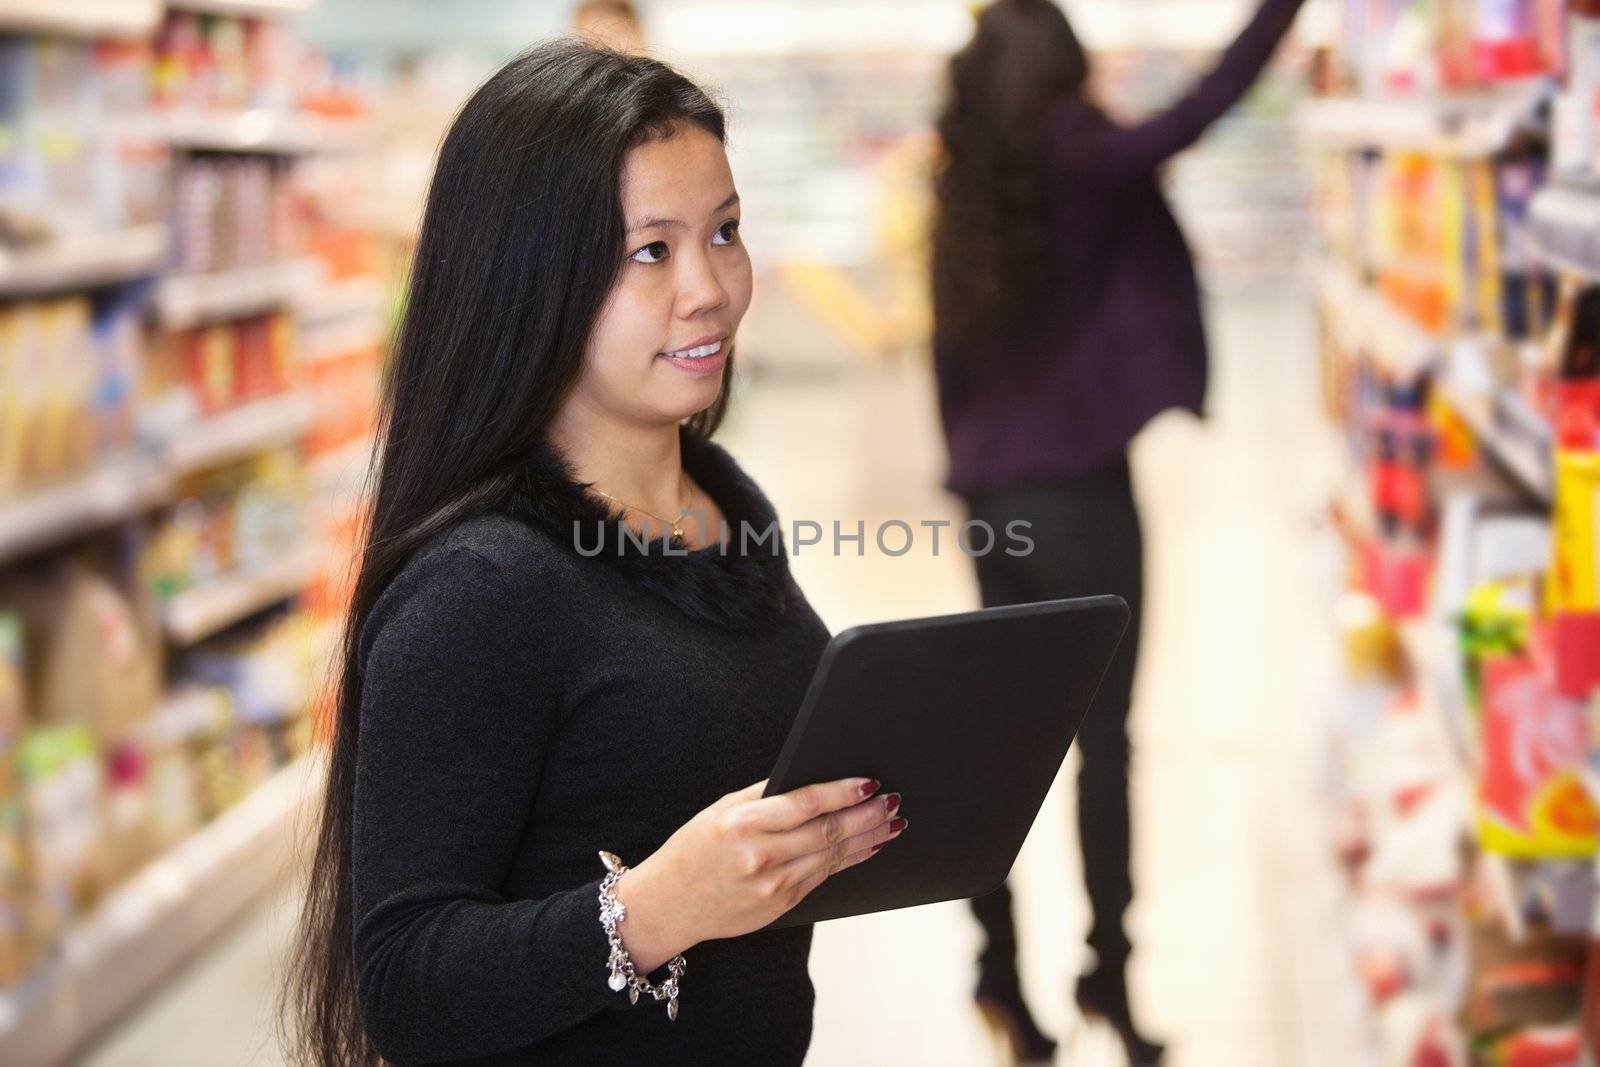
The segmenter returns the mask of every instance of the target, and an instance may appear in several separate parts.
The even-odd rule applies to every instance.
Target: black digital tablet
[[[772,929],[986,894],[1003,884],[1085,715],[1129,623],[1129,608],[1120,597],[1103,596],[993,608],[954,615],[863,625],[839,633],[826,648],[763,795],[772,796],[814,783],[856,776],[877,778],[884,792],[900,792],[908,830],[869,860],[837,873],[767,928]]]

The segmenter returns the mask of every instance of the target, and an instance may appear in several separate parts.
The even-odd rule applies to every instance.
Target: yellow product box
[[[19,336],[18,314],[13,308],[0,308],[0,496],[13,492],[20,487],[26,439],[26,412],[19,380],[18,360]]]
[[[1554,612],[1588,612],[1600,610],[1600,500],[1600,452],[1557,450],[1554,516],[1554,560],[1551,573],[1549,599]]]

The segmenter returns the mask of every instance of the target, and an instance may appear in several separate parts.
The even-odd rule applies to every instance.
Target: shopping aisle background
[[[1318,413],[1309,310],[1297,288],[1213,301],[1214,419],[1205,427],[1181,415],[1163,418],[1138,442],[1136,468],[1150,551],[1151,598],[1137,698],[1135,812],[1138,820],[1135,991],[1152,1027],[1172,1037],[1175,1067],[1356,1063],[1340,937],[1327,920],[1335,895],[1315,792],[1318,698],[1335,546],[1317,519],[1339,466],[1337,448]],[[806,364],[771,367],[751,378],[724,441],[771,494],[784,519],[855,520],[962,518],[955,503],[937,488],[942,455],[934,427],[931,386],[920,368],[832,363],[824,351]],[[990,1048],[968,1001],[978,934],[963,905],[953,904],[822,925],[811,964],[819,993],[812,1064],[974,1065],[991,1062]],[[85,1058],[90,1067],[279,1063],[271,1033],[270,995],[292,919],[294,896],[287,888],[258,907]],[[1028,840],[1016,869],[1025,979],[1043,1025],[1063,1032],[1086,914],[1072,827],[1072,757]],[[968,561],[956,554],[834,558],[813,549],[793,561],[801,583],[832,629],[884,618],[962,610],[977,603]],[[1109,1041],[1093,1040],[1069,1063],[1117,1063]]]

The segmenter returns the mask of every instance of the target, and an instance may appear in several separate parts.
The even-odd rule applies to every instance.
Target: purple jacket
[[[1135,126],[1120,126],[1082,98],[1063,98],[1048,111],[1044,163],[1048,190],[1050,296],[976,345],[959,347],[936,335],[933,343],[940,412],[951,456],[945,486],[959,494],[1043,482],[1113,463],[1148,420],[1170,407],[1202,414],[1207,384],[1207,354],[1196,275],[1188,246],[1158,184],[1158,167],[1195,141],[1248,90],[1294,20],[1303,0],[1265,0],[1256,15],[1211,70],[1172,108]]]

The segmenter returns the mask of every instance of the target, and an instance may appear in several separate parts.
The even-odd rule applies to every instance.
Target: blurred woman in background
[[[1290,26],[1303,0],[1266,0],[1219,62],[1167,111],[1136,125],[1119,125],[1100,109],[1089,94],[1090,62],[1066,18],[1052,0],[998,0],[980,14],[974,39],[951,63],[950,99],[938,123],[945,157],[938,179],[933,272],[936,367],[941,417],[951,456],[946,487],[963,497],[973,518],[1001,528],[1013,520],[1031,520],[1036,549],[1024,558],[995,552],[976,561],[985,606],[1108,593],[1121,595],[1134,611],[1130,629],[1080,734],[1079,829],[1093,919],[1087,939],[1096,961],[1075,987],[1079,1009],[1113,1026],[1134,1065],[1158,1064],[1164,1049],[1139,1033],[1129,1007],[1124,973],[1132,947],[1122,924],[1131,898],[1127,720],[1138,647],[1143,566],[1141,530],[1126,451],[1150,418],[1174,406],[1202,414],[1207,374],[1206,346],[1192,256],[1158,182],[1161,165],[1194,142],[1247,91]],[[1048,1059],[1055,1044],[1038,1030],[1021,995],[1009,889],[972,902],[986,936],[975,997],[987,1023],[1019,1059]]]
[[[635,5],[629,0],[581,0],[573,10],[572,19],[573,30],[580,37],[594,45],[633,54],[645,54],[648,48],[642,24]]]

